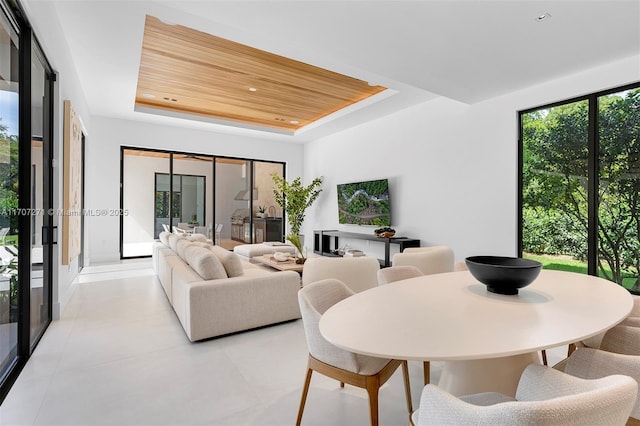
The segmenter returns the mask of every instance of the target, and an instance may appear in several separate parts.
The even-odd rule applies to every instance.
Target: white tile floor
[[[0,425],[291,425],[295,422],[306,365],[307,349],[301,320],[197,343],[189,342],[150,267],[150,261],[131,264],[85,268],[80,278],[78,288],[60,320],[53,322],[4,402],[0,407]],[[348,386],[341,390],[337,382],[314,374],[303,420],[304,425],[362,425],[368,423],[368,404],[365,391]],[[380,425],[407,425],[401,373],[399,369],[380,392]],[[418,405],[422,376],[421,363],[411,361],[410,370],[414,405]],[[559,361],[566,348],[549,351],[550,363]],[[432,362],[432,381],[437,382],[442,364]]]

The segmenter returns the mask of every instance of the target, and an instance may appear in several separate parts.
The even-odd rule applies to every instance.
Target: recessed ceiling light
[[[256,92],[258,90],[254,87],[250,87],[248,90],[252,92]]]
[[[144,93],[143,92],[142,97],[150,99],[152,99],[156,98],[156,96],[150,93]]]
[[[545,21],[546,20],[552,17],[552,16],[550,13],[546,12],[545,13],[537,16],[536,19],[539,22]]]
[[[290,124],[299,124],[299,121],[297,120],[292,120],[291,119]]]

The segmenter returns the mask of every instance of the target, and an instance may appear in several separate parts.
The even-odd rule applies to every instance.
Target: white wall
[[[30,8],[28,4],[23,4],[31,24],[46,56],[57,75],[57,80],[54,86],[54,158],[58,165],[54,169],[54,209],[58,210],[62,208],[62,196],[63,178],[62,174],[63,152],[63,100],[70,100],[75,110],[82,119],[87,138],[87,142],[91,142],[91,115],[81,86],[65,39],[59,21],[55,18],[57,14],[54,6],[47,2],[38,2],[38,7]],[[69,265],[58,265],[61,258],[62,224],[62,217],[56,216],[53,221],[58,233],[57,237],[58,245],[54,246],[53,261],[54,268],[53,281],[53,318],[57,319],[72,295],[75,288],[74,280],[78,273],[78,258],[74,259]]]
[[[86,145],[86,158],[87,166],[85,182],[87,188],[85,199],[86,209],[120,209],[120,146],[143,147],[236,157],[286,162],[287,176],[293,177],[302,175],[303,151],[302,145],[221,134],[204,131],[100,117],[94,116],[92,120],[92,141]],[[99,262],[119,260],[119,218],[115,216],[92,216],[85,219],[85,231],[88,236],[87,254],[90,262]]]
[[[335,229],[372,234],[373,227],[338,225],[336,184],[389,177],[393,226],[399,235],[421,239],[422,245],[449,245],[455,250],[457,260],[474,254],[517,255],[517,205],[518,111],[618,86],[640,80],[640,56],[623,60],[473,105],[466,105],[442,98],[404,110],[373,122],[307,144],[305,151],[305,180],[309,181],[316,176],[324,176],[323,192],[305,219],[304,233],[311,236],[316,229]],[[370,254],[382,257],[382,244],[354,240],[345,242]],[[305,244],[311,250],[313,238],[307,237]]]

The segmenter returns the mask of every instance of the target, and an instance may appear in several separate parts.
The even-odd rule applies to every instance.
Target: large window
[[[522,256],[540,260],[545,268],[574,271],[600,276],[615,282],[635,293],[640,292],[640,88],[638,84],[520,113],[521,145],[521,213],[520,242]]]

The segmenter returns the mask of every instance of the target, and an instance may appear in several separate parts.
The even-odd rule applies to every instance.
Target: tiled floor
[[[293,425],[295,421],[306,366],[307,348],[301,320],[198,343],[189,343],[150,267],[150,261],[133,264],[84,268],[80,283],[61,320],[53,322],[0,409],[0,425]],[[368,404],[365,391],[348,386],[341,390],[337,382],[317,374],[313,377],[303,421],[307,425],[362,425],[368,423]],[[399,369],[380,392],[380,425],[407,425],[401,373]],[[414,405],[418,405],[422,373],[421,363],[411,362],[410,369]],[[432,362],[432,381],[437,382],[442,364]],[[564,348],[549,352],[550,363],[561,359]]]

